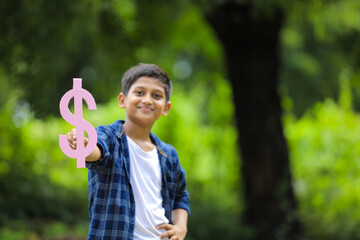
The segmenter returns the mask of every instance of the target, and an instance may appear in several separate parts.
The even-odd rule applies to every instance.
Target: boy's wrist
[[[178,228],[179,232],[180,230],[181,232],[186,234],[187,232],[187,228],[186,224],[182,223],[177,223],[173,225],[177,228]]]
[[[174,229],[175,227],[177,234],[175,234],[179,237],[181,238],[179,239],[184,239],[186,237],[187,233],[187,228],[186,224],[178,223],[174,225]]]

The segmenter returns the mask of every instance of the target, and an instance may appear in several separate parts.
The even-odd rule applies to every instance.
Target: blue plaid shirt
[[[125,122],[119,120],[107,126],[102,125],[96,128],[98,138],[97,143],[102,152],[102,156],[98,161],[92,162],[86,162],[86,166],[89,170],[88,173],[89,195],[89,212],[90,222],[88,239],[106,239],[129,240],[133,239],[133,235],[135,220],[135,211],[142,211],[135,209],[135,203],[130,181],[130,160],[127,139],[122,124]],[[157,137],[150,132],[150,137],[157,148],[162,175],[162,189],[161,191],[165,215],[171,223],[171,214],[172,210],[180,208],[187,210],[190,215],[188,192],[186,190],[186,184],[185,171],[180,165],[176,150],[170,145],[163,142]]]

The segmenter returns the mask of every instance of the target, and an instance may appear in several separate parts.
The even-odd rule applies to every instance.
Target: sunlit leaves
[[[360,233],[355,226],[360,223],[360,216],[354,213],[360,208],[360,166],[359,162],[360,148],[360,116],[345,106],[341,107],[332,100],[328,99],[323,103],[318,103],[314,108],[298,121],[288,119],[286,123],[286,133],[290,146],[295,190],[300,203],[301,218],[307,227],[307,233],[315,239],[325,236],[342,239],[352,239],[360,237]]]

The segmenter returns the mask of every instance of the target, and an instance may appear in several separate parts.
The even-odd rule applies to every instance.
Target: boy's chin
[[[155,123],[159,118],[161,116],[157,117],[145,115],[141,116],[137,116],[133,118],[132,119],[137,122],[142,124],[143,125],[151,125]]]

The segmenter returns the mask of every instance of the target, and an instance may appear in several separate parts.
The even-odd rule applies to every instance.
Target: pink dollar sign
[[[82,99],[85,100],[90,110],[96,110],[96,104],[94,99],[92,95],[86,90],[82,88],[82,78],[73,78],[73,89],[67,92],[63,96],[60,101],[60,112],[62,117],[69,123],[75,126],[76,130],[76,137],[77,145],[76,150],[71,149],[68,143],[66,135],[59,135],[59,144],[62,151],[68,156],[72,158],[77,158],[77,168],[85,168],[85,159],[94,149],[96,145],[97,141],[97,134],[94,127],[90,123],[83,119]],[[69,111],[68,105],[70,101],[74,96],[74,115]],[[89,141],[86,147],[84,145],[84,132],[85,130],[88,134]]]

